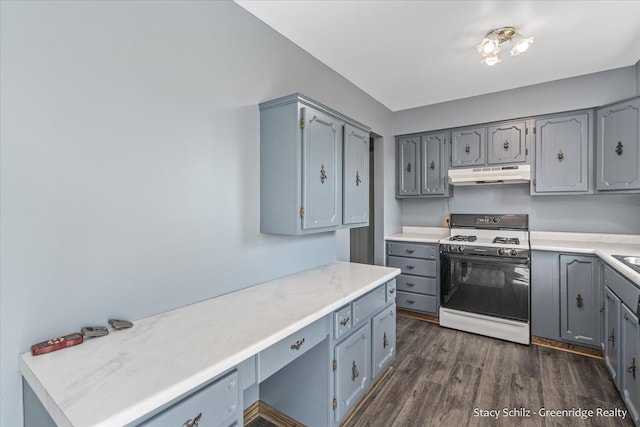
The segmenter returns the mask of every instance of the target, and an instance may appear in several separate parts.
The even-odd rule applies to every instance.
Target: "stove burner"
[[[519,245],[519,243],[520,243],[518,238],[517,238],[497,237],[493,239],[492,243],[504,244],[508,244]]]
[[[458,241],[473,242],[477,240],[477,237],[472,235],[466,236],[468,235],[456,235],[449,238],[450,241]]]

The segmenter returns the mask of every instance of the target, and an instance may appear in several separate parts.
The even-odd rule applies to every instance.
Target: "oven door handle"
[[[487,261],[496,262],[504,264],[522,265],[528,267],[529,267],[529,258],[518,258],[500,257],[481,255],[455,254],[449,253],[441,253],[442,258],[447,258],[453,260],[457,259],[472,262]]]

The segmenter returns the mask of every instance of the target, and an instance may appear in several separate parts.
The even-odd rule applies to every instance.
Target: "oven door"
[[[441,253],[441,306],[446,308],[520,321],[529,321],[530,279],[530,264],[528,259],[503,258],[489,256]]]

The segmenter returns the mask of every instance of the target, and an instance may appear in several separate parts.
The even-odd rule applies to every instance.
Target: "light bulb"
[[[501,59],[497,56],[499,55],[489,55],[487,56],[480,61],[483,63],[484,63],[489,66],[493,66],[494,65],[501,62]]]
[[[513,47],[510,52],[512,56],[516,56],[527,51],[530,46],[532,45],[534,37],[525,38],[519,34],[512,38],[511,43]]]

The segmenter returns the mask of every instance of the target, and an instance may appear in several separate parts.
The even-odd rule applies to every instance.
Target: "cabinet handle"
[[[558,154],[557,152],[557,158],[559,162],[563,161],[565,156],[562,150],[559,150]]]
[[[350,318],[348,315],[347,317],[341,320],[340,323],[343,326],[347,326],[345,325],[349,322]]]
[[[435,169],[435,163],[433,160],[430,164],[430,169],[433,170]]]
[[[303,339],[297,341],[296,343],[291,345],[291,349],[294,350],[299,350],[302,345],[304,344],[305,340],[305,338],[301,338]]]
[[[582,308],[584,305],[584,301],[582,296],[580,295],[582,294],[578,294],[576,298],[576,304],[578,308]]]
[[[468,154],[470,153],[470,147],[468,143],[465,147],[465,153]]]
[[[383,349],[387,349],[386,348],[389,344],[389,342],[386,335],[386,331],[383,335]]]
[[[359,175],[359,171],[356,171],[356,178],[355,183],[356,181],[356,186],[359,186],[362,181],[361,180]]]
[[[608,336],[608,341],[612,343],[611,344],[612,347],[615,346],[615,332],[613,328],[612,327],[611,335]]]
[[[390,293],[392,294],[395,293],[395,289],[390,289],[389,292]]]
[[[631,366],[628,367],[627,370],[628,373],[632,374],[634,381],[636,377],[635,373],[636,371],[635,357],[633,357]]]
[[[603,312],[604,312],[605,307],[604,304],[603,304],[600,309],[601,314]]]
[[[320,176],[320,180],[322,184],[328,179],[325,169],[324,164],[321,165]]]
[[[352,366],[352,381],[356,381],[355,380],[359,375],[359,374],[355,360],[354,359]]]
[[[624,320],[629,320],[629,318],[627,314],[625,312],[623,316]]]
[[[202,413],[198,413],[196,417],[192,419],[189,419],[183,423],[182,427],[197,427],[202,416]]]
[[[411,165],[411,163],[408,163],[406,171],[410,173],[412,168]]]
[[[412,287],[415,286],[415,283],[411,282],[407,282],[406,284],[408,287]]]
[[[623,145],[620,140],[616,146],[616,147],[615,151],[618,156],[622,156],[623,152]]]
[[[408,264],[408,265],[405,266],[410,270],[414,269],[416,267],[413,265]]]
[[[411,254],[412,254],[416,251],[413,249],[406,249],[406,253]]]
[[[508,151],[509,147],[509,143],[508,139],[505,139],[504,144],[503,142],[503,147],[505,151]]]
[[[413,304],[417,301],[410,299],[412,300],[407,300],[408,305],[409,304]]]

